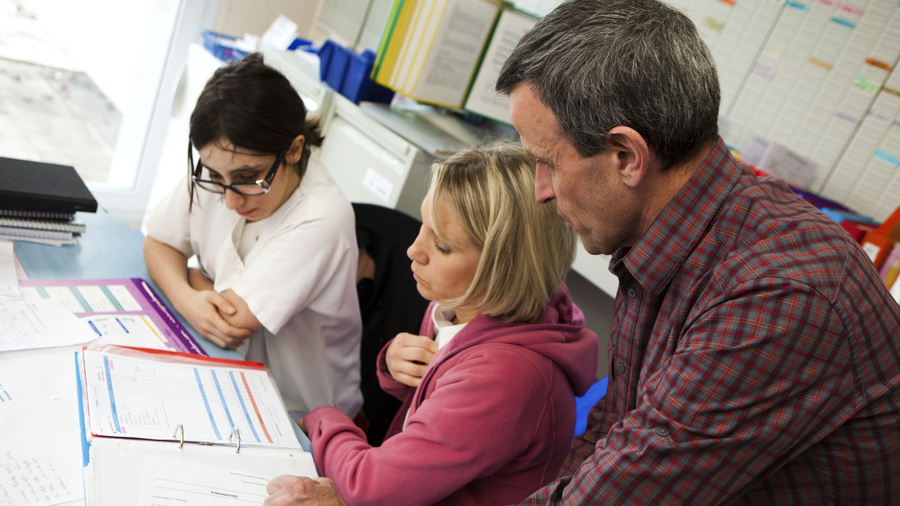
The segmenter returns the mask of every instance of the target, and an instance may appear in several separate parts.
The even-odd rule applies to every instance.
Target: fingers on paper
[[[288,475],[282,475],[274,478],[267,484],[267,491],[269,495],[263,503],[268,506],[309,505],[336,506],[343,506],[344,502],[340,498],[332,481],[326,478],[312,478]]]

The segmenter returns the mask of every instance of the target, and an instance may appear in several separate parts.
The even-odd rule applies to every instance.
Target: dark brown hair
[[[285,76],[277,70],[265,64],[260,53],[252,53],[240,61],[217,69],[204,87],[191,114],[188,156],[190,176],[194,173],[193,149],[200,149],[210,143],[226,139],[236,148],[261,153],[279,154],[287,150],[298,135],[303,135],[305,139],[302,155],[296,166],[301,181],[307,167],[311,147],[321,146],[323,138],[318,117],[308,117],[307,110],[301,98]],[[193,202],[193,184],[189,184],[191,197]]]

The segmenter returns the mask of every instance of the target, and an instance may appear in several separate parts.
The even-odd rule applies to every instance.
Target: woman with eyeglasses
[[[179,185],[147,215],[144,254],[148,272],[179,313],[203,337],[224,348],[237,348],[247,359],[265,363],[275,380],[289,412],[296,417],[320,405],[335,406],[353,418],[362,406],[359,379],[360,314],[355,285],[358,253],[352,207],[310,149],[321,144],[322,136],[317,119],[309,117],[300,97],[282,73],[264,64],[261,54],[252,54],[237,63],[218,69],[201,92],[190,120],[189,171],[186,184]],[[188,260],[195,256],[198,267],[189,267]]]

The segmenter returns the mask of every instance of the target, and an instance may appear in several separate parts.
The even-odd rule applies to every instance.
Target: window
[[[84,0],[76,3],[63,0],[0,0],[0,20],[5,28],[0,39],[0,77],[3,91],[0,97],[11,113],[3,115],[14,125],[0,125],[0,156],[5,156],[72,165],[82,175],[103,209],[131,224],[140,224],[159,161],[173,103],[173,98],[186,61],[188,44],[197,41],[203,27],[210,25],[218,0]]]

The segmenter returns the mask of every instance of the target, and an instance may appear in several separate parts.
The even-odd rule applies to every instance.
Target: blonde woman
[[[533,199],[534,165],[521,147],[500,144],[466,150],[433,167],[431,186],[422,205],[423,226],[408,252],[419,292],[431,302],[421,326],[420,335],[398,334],[380,353],[378,365],[382,387],[404,401],[381,447],[369,447],[363,433],[346,415],[331,407],[319,407],[302,419],[311,439],[317,470],[330,479],[348,504],[507,504],[519,502],[536,489],[553,480],[569,449],[575,422],[574,396],[582,394],[595,380],[598,340],[584,325],[582,313],[571,301],[563,280],[575,254],[576,239],[550,205],[540,205]],[[304,481],[295,477],[278,477],[270,485],[271,501],[297,499]]]

